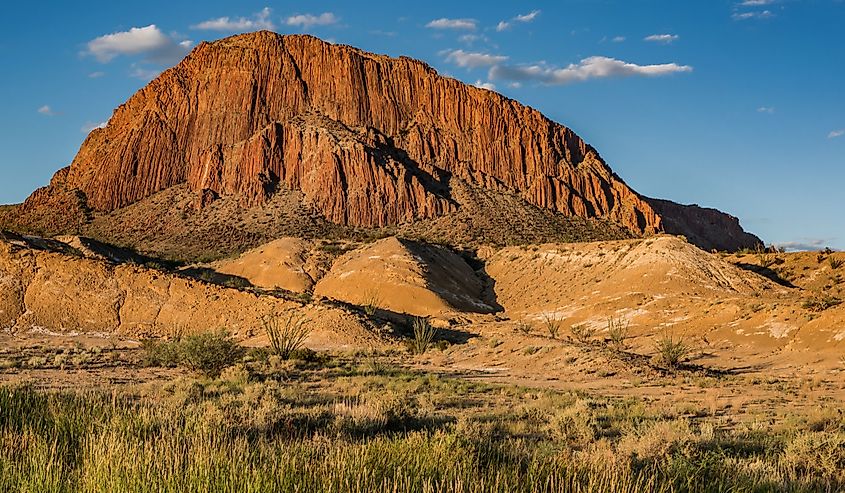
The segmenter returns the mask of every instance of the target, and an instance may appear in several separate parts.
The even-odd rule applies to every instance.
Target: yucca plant
[[[624,351],[627,347],[627,339],[630,338],[629,329],[630,321],[625,321],[611,317],[608,320],[608,335],[613,349],[617,351]]]
[[[677,338],[666,332],[656,341],[655,346],[660,362],[669,369],[673,370],[678,368],[687,358],[692,351],[691,347],[681,335]]]
[[[304,316],[291,311],[285,319],[277,314],[273,314],[265,318],[263,322],[270,342],[273,353],[284,359],[289,359],[293,353],[300,349],[310,332],[310,328],[307,325],[307,320]]]
[[[437,332],[435,328],[431,326],[430,322],[425,318],[419,317],[414,319],[413,324],[413,339],[411,342],[411,349],[414,354],[424,354],[433,342]]]

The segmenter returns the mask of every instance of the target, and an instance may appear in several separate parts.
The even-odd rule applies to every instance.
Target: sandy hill
[[[515,101],[437,74],[429,65],[407,58],[392,58],[325,42],[310,36],[285,36],[259,31],[199,45],[179,65],[169,69],[115,110],[106,127],[90,133],[70,166],[57,172],[48,186],[33,193],[21,206],[3,213],[2,223],[19,230],[82,234],[111,243],[183,258],[229,255],[283,236],[351,236],[363,230],[394,228],[439,241],[507,244],[528,241],[560,241],[622,238],[660,232],[682,233],[704,248],[734,249],[759,245],[758,239],[741,231],[738,222],[715,211],[660,205],[639,195],[614,174],[598,152],[568,128]],[[510,217],[533,218],[523,227],[511,227]],[[490,214],[479,204],[494,204],[503,214]],[[190,248],[182,247],[176,238],[190,238]]]

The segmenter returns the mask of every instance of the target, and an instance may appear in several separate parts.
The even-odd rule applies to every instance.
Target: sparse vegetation
[[[592,339],[596,332],[596,329],[585,323],[581,323],[570,326],[570,331],[573,338],[577,341],[583,344],[588,343]]]
[[[828,261],[831,268],[831,269],[835,270],[840,268],[845,262],[845,260],[831,256],[829,258],[828,256]]]
[[[683,336],[673,336],[670,332],[666,332],[659,337],[655,343],[655,348],[659,362],[665,367],[671,370],[677,369],[688,357],[692,351],[692,349]]]
[[[168,367],[181,366],[210,377],[218,375],[222,369],[235,363],[242,353],[242,349],[229,335],[224,329],[216,332],[208,332],[190,335],[171,341],[163,341],[147,340],[142,342],[145,363],[151,366],[163,366]]]
[[[845,423],[840,413],[826,413],[823,425],[793,419],[787,427],[758,423],[725,428],[693,407],[681,407],[672,417],[665,410],[648,408],[642,401],[599,398],[581,394],[504,386],[496,387],[411,372],[332,378],[349,373],[350,368],[290,375],[284,383],[265,378],[259,369],[237,365],[213,380],[178,379],[134,392],[46,392],[27,387],[0,387],[0,486],[5,491],[33,491],[50,493],[132,491],[224,491],[236,493],[258,491],[403,491],[538,492],[569,491],[604,492],[841,491],[845,485]],[[320,378],[327,386],[313,386]]]
[[[414,319],[412,326],[413,332],[413,338],[411,341],[411,351],[415,354],[422,354],[426,352],[432,344],[436,336],[436,330],[427,319],[420,317]]]
[[[381,301],[380,297],[377,290],[373,289],[366,292],[364,296],[364,300],[362,306],[365,314],[371,317],[375,315],[379,308]]]
[[[273,314],[267,317],[263,322],[265,330],[268,336],[273,353],[285,360],[289,359],[295,352],[301,348],[310,331],[305,316],[291,311],[286,318],[277,314]]]
[[[543,313],[543,320],[548,333],[551,339],[557,339],[561,326],[561,322],[556,314]]]
[[[831,295],[826,294],[822,294],[802,302],[802,307],[814,312],[821,312],[842,303],[842,300]]]
[[[608,335],[612,348],[617,351],[623,351],[627,349],[627,341],[630,337],[629,326],[630,328],[630,321],[612,317],[609,318],[607,327]]]
[[[520,333],[525,336],[529,336],[531,333],[533,329],[531,325],[525,322],[521,322],[516,323],[515,330],[519,333]]]

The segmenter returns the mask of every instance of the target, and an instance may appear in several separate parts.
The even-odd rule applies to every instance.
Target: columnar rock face
[[[451,197],[449,183],[454,177],[473,185],[516,194],[532,204],[568,215],[608,218],[640,234],[661,231],[661,218],[650,205],[610,171],[597,152],[569,129],[549,120],[537,111],[495,93],[443,77],[420,61],[369,54],[350,47],[330,44],[309,36],[285,36],[260,31],[199,45],[184,61],[161,75],[116,110],[105,128],[91,132],[68,170],[61,173],[61,190],[81,190],[91,210],[104,212],[123,207],[185,181],[197,193],[199,206],[216,196],[234,196],[247,205],[262,203],[280,186],[302,191],[306,201],[329,221],[352,226],[385,226],[436,217],[456,210],[460,205]],[[55,183],[29,200],[39,202],[56,187]]]

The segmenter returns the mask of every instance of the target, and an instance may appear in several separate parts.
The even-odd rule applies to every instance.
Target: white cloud
[[[640,65],[602,56],[594,56],[582,60],[577,64],[571,64],[564,68],[549,67],[543,64],[511,66],[505,65],[495,65],[490,68],[488,77],[491,80],[532,81],[552,85],[561,85],[579,82],[597,78],[641,76],[654,77],[678,73],[692,72],[693,67],[674,63],[647,65]]]
[[[845,129],[837,129],[839,130],[834,130],[829,133],[827,137],[830,139],[842,137],[845,133]]]
[[[526,23],[531,22],[540,14],[541,10],[534,10],[528,14],[518,15],[512,19],[515,21]]]
[[[816,251],[821,250],[827,246],[834,238],[826,238],[818,239],[806,238],[796,241],[792,241],[777,243],[773,245],[778,248],[782,248],[787,251]]]
[[[772,12],[768,10],[762,10],[764,11],[744,12],[736,12],[731,16],[735,20],[763,19],[771,18],[775,15]]]
[[[473,85],[476,87],[492,91],[496,91],[496,87],[494,83],[490,82],[482,82],[481,80],[477,80]]]
[[[467,33],[469,34],[464,34],[458,37],[458,41],[468,44],[472,44],[478,41],[484,42],[488,42],[490,40],[486,36],[477,34]]]
[[[674,34],[655,34],[644,37],[644,41],[652,42],[656,42],[660,43],[669,44],[679,39],[679,36]]]
[[[623,36],[617,36],[613,38],[612,37],[612,41],[616,43],[624,42],[627,39]]]
[[[108,34],[94,39],[88,42],[86,53],[92,55],[100,62],[106,63],[121,55],[144,55],[147,60],[157,63],[169,64],[178,61],[185,55],[192,45],[191,41],[178,41],[163,33],[155,24],[144,27],[134,27],[127,31]]]
[[[94,71],[96,72],[89,73],[88,76],[90,78],[98,78],[102,77],[106,75],[105,72],[99,71]]]
[[[104,121],[105,122],[96,123],[86,122],[81,128],[82,132],[87,134],[96,129],[101,129],[106,126],[108,122]]]
[[[285,24],[292,26],[297,26],[308,29],[314,26],[322,26],[336,24],[341,19],[332,12],[325,12],[319,15],[307,14],[302,14],[290,16],[285,20]]]
[[[37,109],[37,113],[47,116],[55,116],[56,114],[49,105],[44,105]]]
[[[158,76],[161,72],[160,68],[149,67],[142,64],[133,63],[131,66],[131,70],[129,75],[134,78],[140,79],[145,81],[149,81],[153,79]]]
[[[208,20],[192,26],[193,29],[206,30],[225,31],[229,32],[236,31],[273,30],[275,27],[271,19],[271,9],[267,7],[256,13],[250,18],[243,17],[233,18],[226,16]]]
[[[467,18],[459,19],[441,18],[430,21],[426,26],[427,28],[438,29],[474,30],[477,28],[477,21],[474,19],[465,19]]]
[[[529,23],[533,21],[541,12],[540,10],[534,10],[530,12],[531,13],[518,15],[512,18],[508,21],[500,21],[496,27],[496,31],[500,32],[506,30],[510,28],[514,22],[523,23]]]
[[[761,6],[768,5],[774,3],[774,0],[744,0],[738,5],[743,6]]]
[[[761,113],[774,114],[775,112],[775,107],[762,106],[758,108],[757,107],[757,112]]]
[[[495,65],[506,61],[508,58],[507,56],[473,52],[469,52],[460,49],[450,51],[442,52],[447,54],[446,61],[451,62],[460,67],[471,68],[475,68]]]

